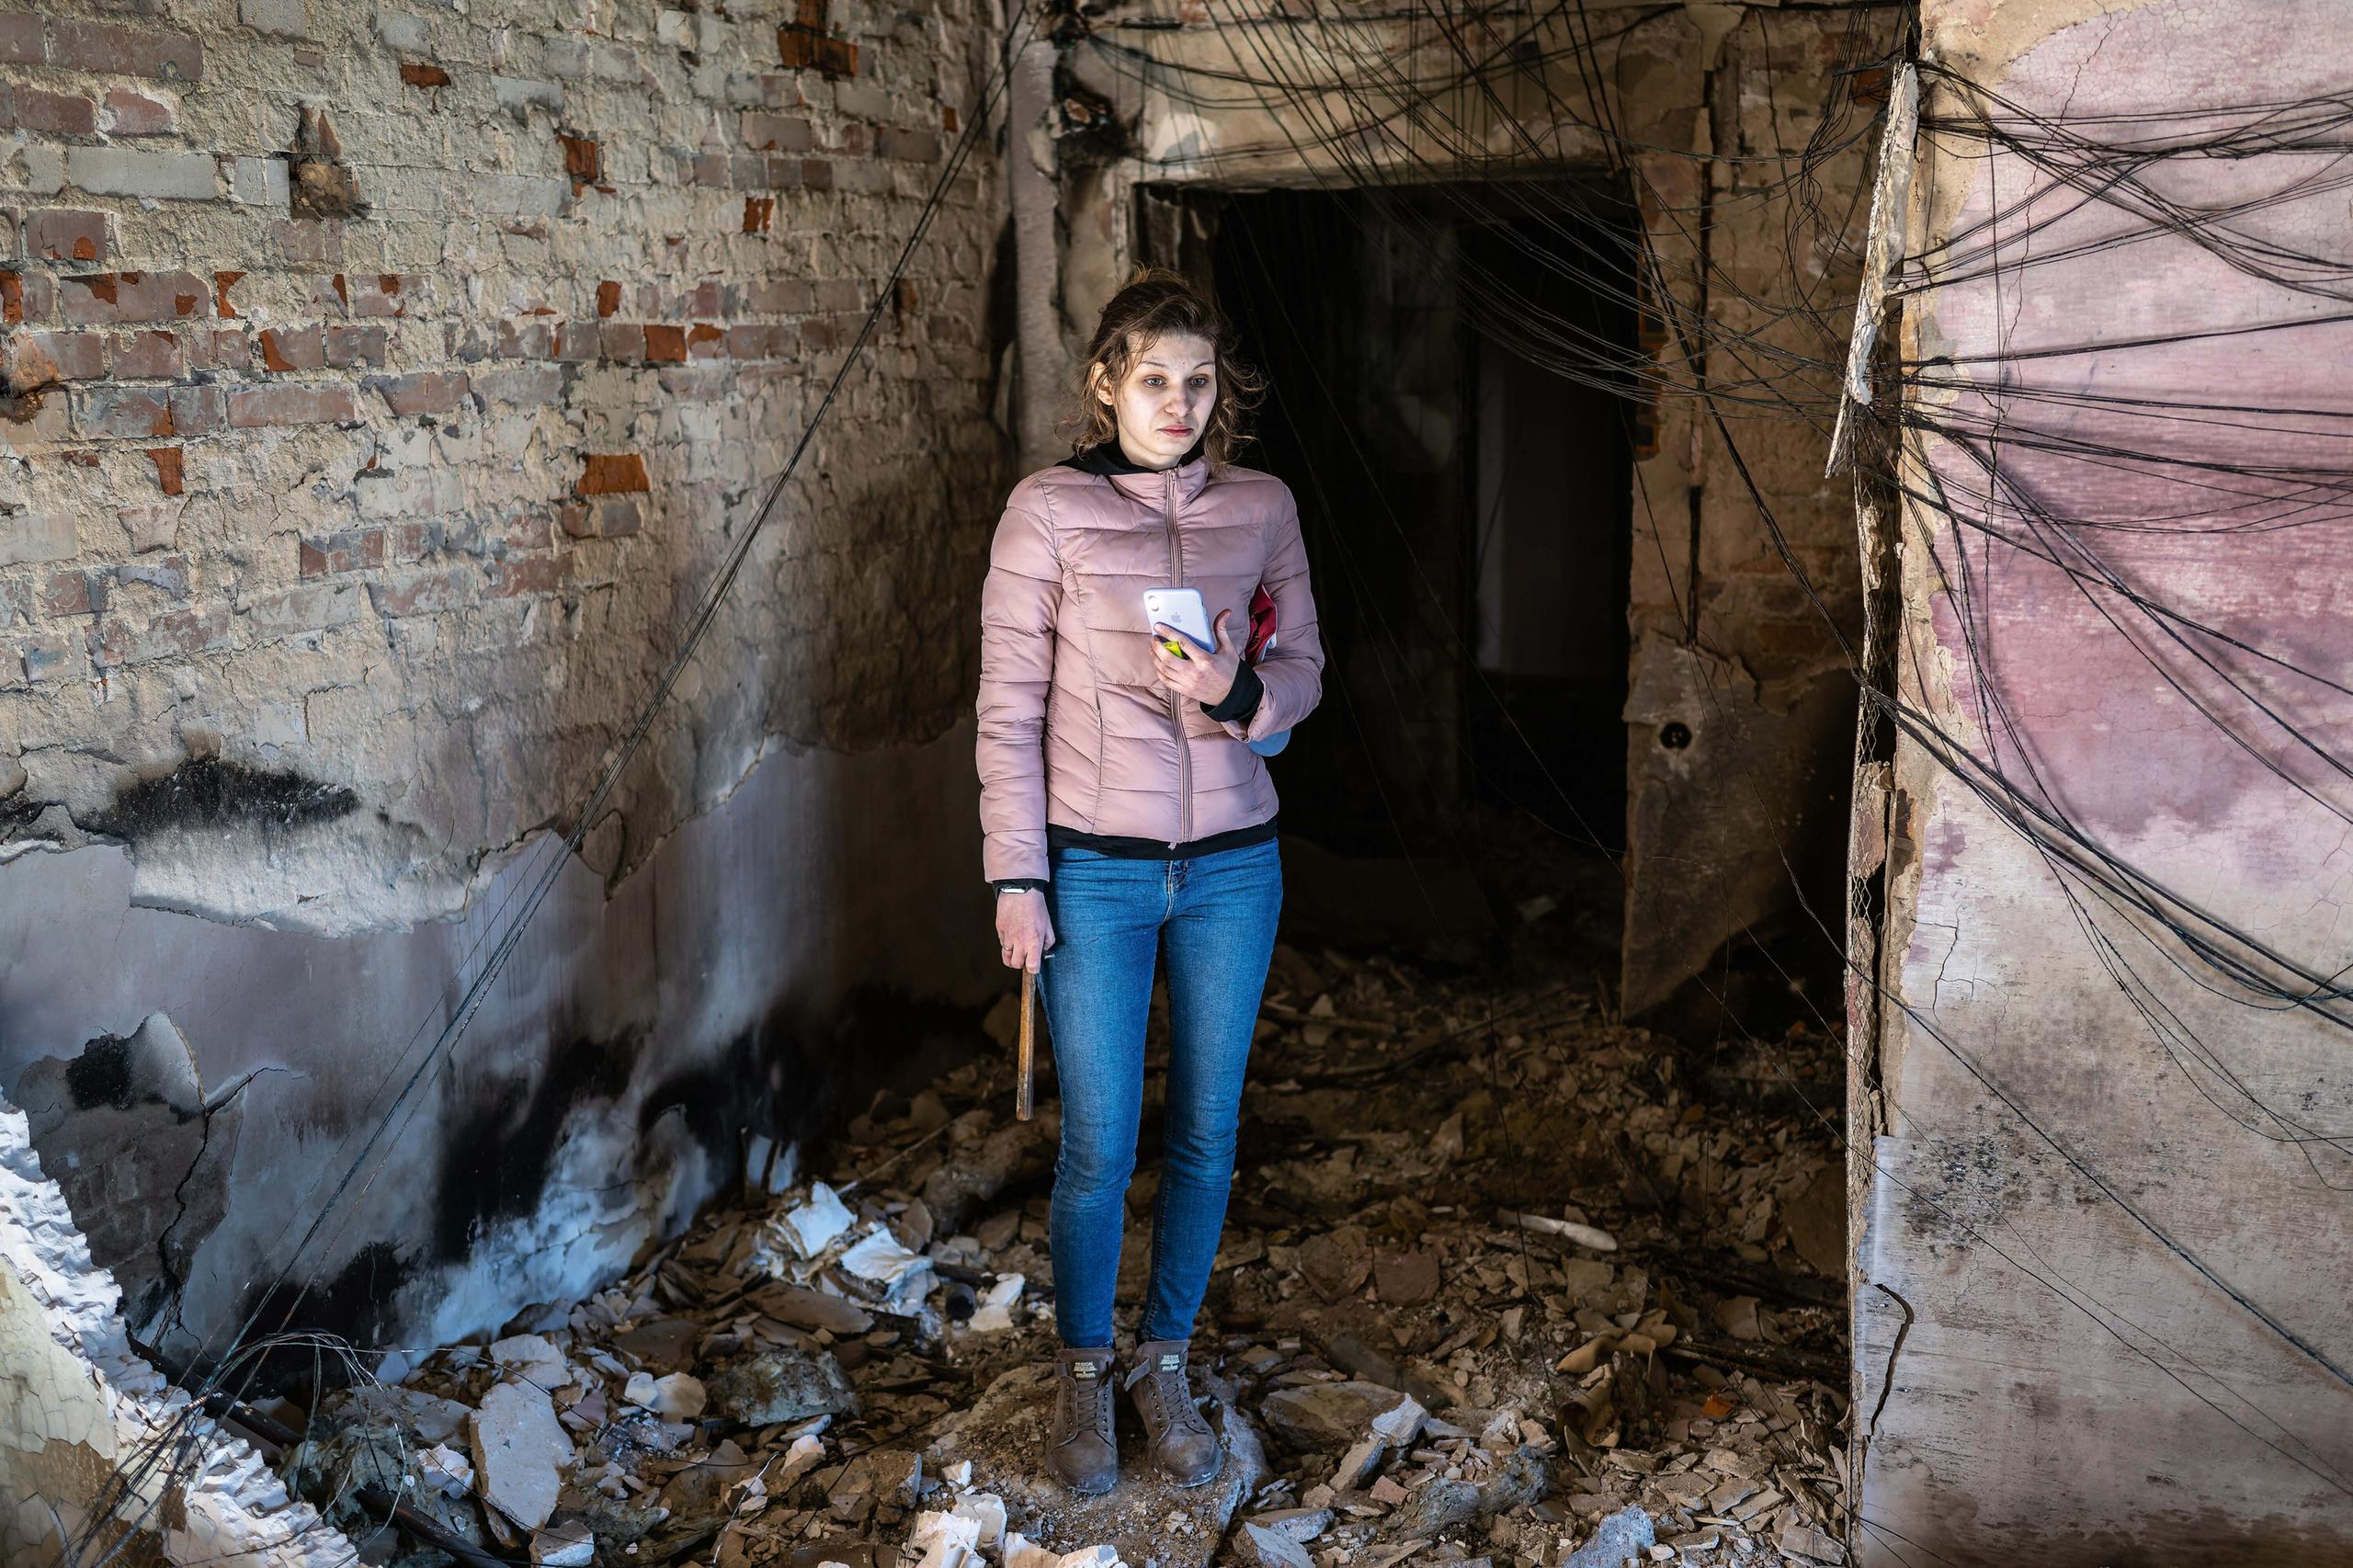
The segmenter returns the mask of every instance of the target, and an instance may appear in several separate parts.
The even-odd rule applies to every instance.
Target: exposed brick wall
[[[399,0],[153,0],[128,12],[0,11],[0,791],[92,822],[128,783],[212,750],[354,789],[364,805],[325,840],[281,845],[228,868],[153,853],[149,892],[205,909],[346,929],[449,908],[479,857],[561,815],[650,684],[710,566],[749,518],[847,347],[972,107],[988,62],[987,11],[965,0],[902,6],[771,0],[709,12],[493,4],[462,14]],[[961,653],[1001,473],[981,308],[1002,204],[986,152],[969,165],[739,586],[672,723],[621,800],[620,869],[731,787],[773,738],[846,748],[935,735],[968,703]]]

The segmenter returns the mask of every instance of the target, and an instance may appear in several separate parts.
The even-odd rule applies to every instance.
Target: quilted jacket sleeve
[[[1044,722],[1054,662],[1056,619],[1062,597],[1062,576],[1051,525],[1032,503],[1017,494],[1007,506],[995,532],[981,598],[982,652],[977,702],[976,759],[981,787],[979,812],[983,835],[983,876],[992,882],[1011,879],[1047,879]]]
[[[1261,740],[1294,726],[1315,708],[1320,700],[1324,657],[1296,501],[1285,488],[1281,510],[1269,540],[1269,557],[1262,581],[1276,602],[1278,632],[1274,647],[1254,667],[1264,690],[1256,707],[1245,719],[1222,721],[1229,734],[1245,742]]]

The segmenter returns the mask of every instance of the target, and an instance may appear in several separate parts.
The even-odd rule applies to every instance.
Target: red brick
[[[324,536],[301,539],[298,548],[299,574],[305,578],[381,567],[385,558],[385,537],[383,528],[374,528],[362,530],[347,530]]]
[[[557,136],[563,152],[566,174],[574,183],[575,190],[582,185],[596,185],[602,181],[600,145],[597,141],[558,131]]]
[[[40,259],[103,263],[108,256],[107,212],[67,210],[36,210],[27,212],[25,223],[28,255]]]
[[[523,557],[490,562],[485,568],[487,582],[484,592],[486,597],[505,597],[550,593],[570,582],[574,560],[568,554]]]
[[[97,106],[91,98],[79,95],[59,94],[20,84],[12,87],[13,107],[8,122],[28,131],[62,134],[91,134],[97,130]]]
[[[235,319],[239,313],[231,303],[229,290],[248,274],[242,271],[220,270],[214,273],[216,311],[222,319]]]
[[[833,187],[833,169],[831,164],[819,160],[810,159],[801,162],[801,183],[805,187],[814,190],[830,190]]]
[[[601,330],[598,324],[593,321],[581,320],[564,323],[557,330],[554,357],[559,361],[576,363],[590,361],[598,357]]]
[[[392,415],[404,417],[449,412],[462,403],[469,391],[469,379],[464,372],[419,372],[393,377],[370,378],[364,383],[368,390],[381,395]]]
[[[607,280],[598,283],[597,296],[597,311],[599,318],[608,318],[619,309],[621,300],[621,286],[618,281]]]
[[[9,349],[8,384],[18,392],[53,381],[98,379],[105,374],[104,341],[97,334],[38,332],[20,335]]]
[[[225,608],[207,611],[176,611],[158,616],[136,627],[121,620],[101,622],[89,640],[89,653],[94,663],[103,667],[146,662],[161,658],[184,657],[224,645],[230,639],[230,614]]]
[[[74,324],[115,324],[186,319],[200,314],[211,291],[191,273],[123,273],[66,276],[60,280],[64,320]]]
[[[813,139],[810,122],[806,119],[747,110],[741,116],[740,131],[745,145],[755,151],[797,153],[806,153],[813,147]]]
[[[771,189],[783,190],[801,187],[803,181],[803,160],[795,155],[771,154],[767,158],[762,184]]]
[[[646,361],[655,363],[683,363],[687,358],[684,329],[672,325],[647,324],[643,328]]]
[[[641,505],[633,495],[604,495],[561,508],[560,520],[565,533],[574,538],[615,538],[639,534],[643,524]]]
[[[108,132],[114,137],[134,137],[173,134],[176,129],[176,116],[173,105],[129,88],[110,88],[103,101],[104,117]]]
[[[178,448],[149,449],[146,454],[154,464],[162,492],[167,495],[180,495],[184,488],[184,452]]]
[[[747,301],[748,309],[756,312],[765,314],[797,314],[805,312],[813,308],[813,294],[811,286],[804,278],[772,278],[751,284]]]
[[[380,368],[384,364],[387,340],[387,331],[383,327],[333,324],[325,329],[325,355],[328,365],[344,368],[365,366]]]
[[[715,325],[705,323],[698,323],[693,325],[687,335],[688,354],[694,358],[715,358],[723,356],[724,334]]]
[[[553,329],[550,323],[537,320],[517,321],[510,319],[499,322],[495,355],[502,358],[544,359],[551,356],[554,348]]]
[[[776,203],[776,198],[746,197],[741,231],[746,234],[768,233],[771,229]]]
[[[106,582],[95,574],[67,570],[52,573],[40,591],[39,601],[42,615],[51,619],[97,614],[103,611]]]
[[[863,312],[868,303],[862,282],[845,278],[833,278],[815,283],[813,291],[813,309],[831,312]]]
[[[716,188],[727,188],[732,176],[732,161],[726,154],[706,153],[695,155],[691,165],[691,180],[695,185]]]
[[[184,33],[142,31],[100,22],[61,18],[56,22],[51,54],[51,63],[95,73],[126,74],[152,78],[194,82],[201,79],[202,48],[199,40]]]
[[[715,278],[706,278],[694,289],[687,298],[687,309],[689,314],[707,317],[734,313],[735,290]]]
[[[38,65],[44,62],[42,16],[37,12],[0,12],[0,63]]]
[[[636,358],[642,351],[643,341],[642,328],[632,323],[605,322],[599,327],[600,352],[605,358],[628,360]]]
[[[356,420],[358,416],[352,387],[345,383],[319,386],[290,383],[232,388],[228,399],[228,424],[234,428],[324,424]]]
[[[226,420],[226,398],[224,389],[211,385],[185,385],[169,389],[169,405],[174,431],[183,436],[207,434],[222,429]]]
[[[577,494],[586,496],[650,491],[650,485],[642,457],[636,453],[612,454],[583,454],[585,470],[577,488]]]
[[[186,373],[178,336],[169,331],[152,330],[117,336],[113,343],[113,374],[119,379],[153,378],[176,378]]]
[[[353,314],[363,317],[397,318],[405,314],[404,289],[412,292],[420,278],[397,275],[381,275],[373,278],[361,277],[348,279],[344,290],[345,300]]]
[[[281,373],[322,369],[326,363],[323,329],[317,325],[263,330],[256,339],[266,371]]]
[[[251,341],[242,329],[241,328],[200,329],[192,333],[184,347],[189,367],[200,369],[223,369],[243,371],[250,369],[252,357]]]
[[[451,78],[447,71],[439,66],[429,62],[404,62],[400,68],[400,75],[405,85],[415,87],[430,89],[449,85]]]
[[[176,426],[165,389],[98,387],[86,390],[77,396],[74,407],[76,429],[89,437],[151,437],[175,435]]]

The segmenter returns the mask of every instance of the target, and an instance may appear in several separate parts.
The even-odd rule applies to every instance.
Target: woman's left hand
[[[1211,629],[1218,645],[1211,650],[1176,629],[1156,622],[1152,648],[1158,680],[1165,687],[1186,697],[1215,706],[1231,693],[1242,656],[1228,630],[1233,610],[1221,610]],[[1164,637],[1183,642],[1191,652],[1183,658],[1170,653],[1159,639]]]

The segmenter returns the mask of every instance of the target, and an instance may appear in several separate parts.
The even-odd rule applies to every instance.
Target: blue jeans
[[[1165,944],[1172,1030],[1162,1172],[1154,1214],[1151,1270],[1141,1338],[1189,1339],[1219,1244],[1232,1177],[1244,1073],[1272,953],[1281,897],[1279,846],[1270,841],[1188,859],[1129,859],[1082,848],[1054,848],[1046,894],[1055,941],[1040,971],[1063,1117],[1050,1218],[1058,1332],[1068,1347],[1109,1346],[1128,1183],[1134,1168],[1142,1109],[1145,1033],[1158,948]]]

